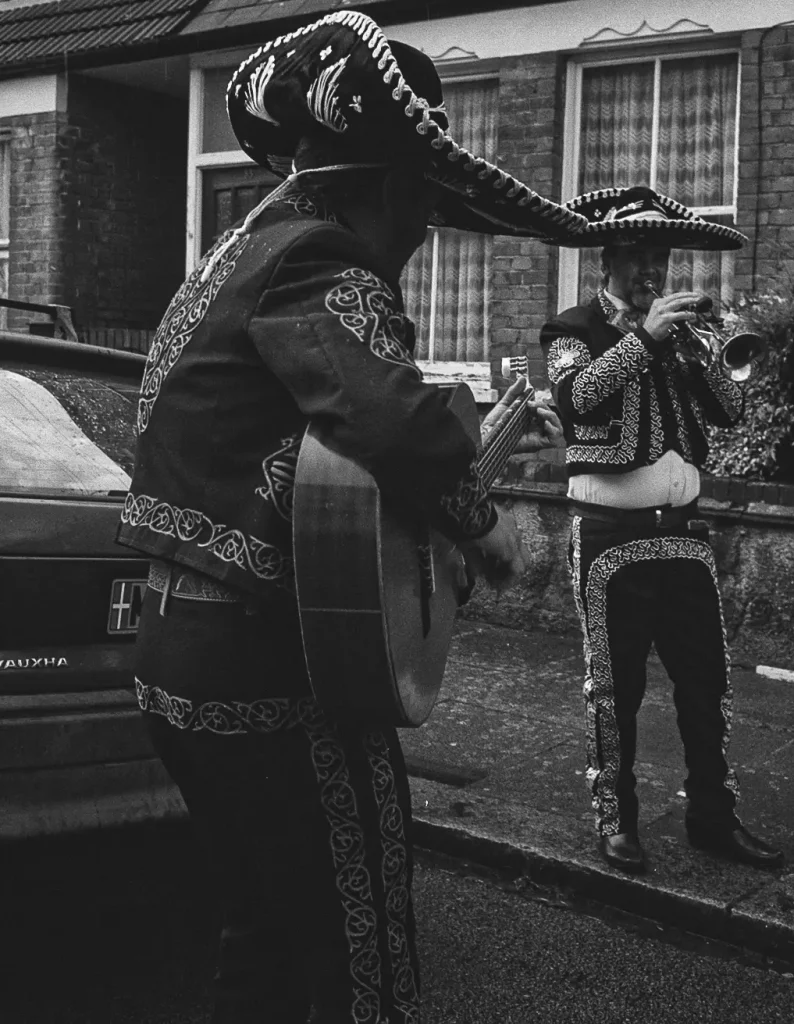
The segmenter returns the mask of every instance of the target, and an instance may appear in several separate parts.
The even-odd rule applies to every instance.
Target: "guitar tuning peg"
[[[508,379],[515,378],[521,375],[527,376],[529,371],[528,360],[526,356],[515,356],[513,357],[503,357],[501,361],[501,376]]]

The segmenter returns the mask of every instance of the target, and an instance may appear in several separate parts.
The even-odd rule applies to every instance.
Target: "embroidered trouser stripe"
[[[212,1024],[306,1024],[311,1010],[314,1024],[419,1024],[418,975],[411,896],[410,791],[397,733],[337,724],[326,716],[309,693],[296,609],[280,602],[250,616],[241,605],[172,600],[161,617],[156,591],[144,596],[136,653],[136,694],[156,750],[180,790],[207,855],[206,900],[221,907],[223,919]]]
[[[252,705],[214,701],[205,708],[136,679],[136,690],[158,753],[179,786],[197,829],[206,843],[225,920],[216,985],[218,996],[213,1024],[245,1024],[265,1017],[303,1024],[312,999],[315,1024],[419,1024],[419,989],[410,888],[411,855],[405,831],[410,822],[409,790],[396,734],[336,728],[311,699],[257,701]]]
[[[612,834],[637,828],[637,805],[633,770],[636,742],[636,716],[645,690],[645,663],[653,644],[674,684],[673,694],[689,772],[686,783],[690,815],[726,822],[735,821],[734,808],[738,791],[737,779],[726,763],[731,719],[731,696],[728,653],[715,564],[709,543],[687,535],[665,535],[619,540],[632,535],[576,518],[573,525],[570,558],[574,594],[583,630],[585,662],[585,698],[587,741],[587,773],[599,832]]]
[[[409,797],[400,793],[400,782],[405,780],[404,772],[398,777],[392,767],[393,756],[383,734],[373,733],[367,736],[366,748],[373,775],[374,791],[379,817],[382,848],[381,867],[381,878],[385,899],[385,910],[387,921],[388,945],[394,1005],[399,1014],[399,1019],[407,1024],[419,1024],[418,975],[413,940],[413,914],[410,898],[411,862],[402,807]]]

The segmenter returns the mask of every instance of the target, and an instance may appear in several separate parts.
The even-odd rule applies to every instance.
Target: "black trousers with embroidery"
[[[418,1024],[418,978],[411,897],[410,794],[397,733],[340,726],[326,718],[309,694],[294,607],[288,603],[250,615],[241,605],[195,602],[171,596],[161,616],[159,594],[149,589],[144,601],[136,657],[136,689],[157,752],[181,791],[207,859],[206,897],[220,901],[223,920],[212,1023],[222,1024],[305,1024],[310,1015],[313,1024]]]
[[[684,786],[688,799],[687,818],[711,826],[734,825],[738,783],[726,760],[731,718],[731,697],[728,654],[715,564],[706,526],[640,530],[577,517],[573,522],[569,559],[575,596],[583,629],[586,669],[584,688],[588,745],[587,772],[599,832],[607,835],[637,830],[638,809],[634,768],[637,737],[637,715],[645,692],[647,658],[653,645],[673,684],[673,694],[688,773]]]

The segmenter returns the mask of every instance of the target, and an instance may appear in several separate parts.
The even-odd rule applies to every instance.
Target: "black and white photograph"
[[[0,975],[0,1022],[16,1024],[785,1024],[794,1020],[794,5],[788,0],[543,0],[0,0]]]

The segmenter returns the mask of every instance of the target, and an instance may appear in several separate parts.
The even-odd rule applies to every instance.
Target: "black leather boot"
[[[688,820],[686,827],[690,843],[693,847],[713,853],[723,858],[761,868],[777,868],[782,866],[784,861],[783,853],[751,835],[742,824],[733,824],[721,827]]]
[[[647,868],[644,852],[635,833],[627,833],[612,835],[601,835],[599,842],[599,849],[608,864],[623,871],[638,874],[646,872]]]

